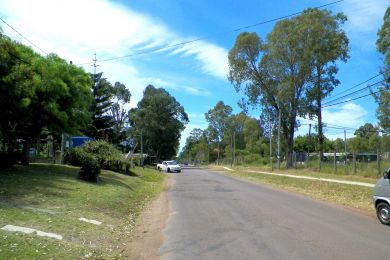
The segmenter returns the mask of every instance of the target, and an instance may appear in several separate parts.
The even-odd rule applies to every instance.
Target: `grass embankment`
[[[370,214],[374,214],[372,202],[372,188],[345,184],[332,183],[315,180],[299,179],[288,177],[267,175],[249,172],[250,170],[254,170],[272,172],[268,169],[253,167],[233,167],[234,171],[227,171],[220,167],[211,166],[211,169],[218,170],[223,170],[225,175],[256,183],[266,184],[278,188],[303,194],[316,199],[333,203],[362,211]],[[370,183],[375,183],[377,179],[353,175],[341,175],[312,172],[308,170],[274,170],[274,172],[297,175],[341,180],[365,182]]]
[[[7,231],[0,230],[0,259],[72,259],[95,258],[104,259],[121,258],[121,252],[130,238],[138,216],[147,202],[159,194],[163,187],[164,176],[151,169],[133,169],[137,177],[132,177],[108,171],[102,170],[100,184],[92,184],[76,179],[78,168],[68,166],[35,164],[28,167],[17,166],[14,170],[0,171],[0,228],[8,224],[32,228],[43,231],[63,235],[63,241],[39,237],[33,234],[12,233]],[[79,221],[80,217],[101,221],[101,226]]]

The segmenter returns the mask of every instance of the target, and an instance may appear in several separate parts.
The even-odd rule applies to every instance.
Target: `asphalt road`
[[[170,192],[171,212],[167,225],[164,231],[164,242],[159,251],[159,255],[164,259],[318,259],[390,259],[390,227],[382,225],[374,218],[339,207],[316,201],[306,197],[261,186],[244,182],[218,174],[195,169],[186,169],[180,174],[174,174],[175,185]]]

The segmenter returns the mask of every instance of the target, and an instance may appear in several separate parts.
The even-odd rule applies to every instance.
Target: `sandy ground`
[[[168,192],[174,184],[173,176],[169,175],[166,180],[164,189],[157,199],[154,200],[145,211],[141,214],[140,219],[132,239],[128,244],[124,255],[126,255],[128,259],[142,259],[155,260],[160,258],[157,254],[158,251],[163,242],[163,236],[162,231],[165,227],[170,211],[168,196]]]

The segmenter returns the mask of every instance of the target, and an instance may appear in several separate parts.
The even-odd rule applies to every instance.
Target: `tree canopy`
[[[144,91],[142,100],[138,102],[137,107],[130,110],[129,115],[132,135],[140,137],[142,133],[144,144],[144,149],[149,155],[156,156],[157,160],[164,159],[171,159],[171,157],[175,156],[179,147],[179,143],[181,135],[181,131],[184,130],[185,126],[188,122],[188,116],[179,102],[165,90],[161,88],[156,88],[149,84]]]
[[[88,109],[91,101],[90,84],[90,78],[84,70],[68,63],[54,54],[43,57],[33,51],[28,47],[12,40],[6,36],[0,34],[0,90],[2,94],[0,98],[0,107],[2,111],[0,119],[0,128],[3,145],[2,150],[7,153],[16,149],[16,139],[24,140],[24,154],[22,162],[28,164],[28,150],[32,140],[38,136],[44,127],[51,131],[62,131],[70,133],[78,133],[85,127],[89,120]]]
[[[234,86],[237,92],[242,90],[246,96],[249,104],[262,107],[262,113],[266,113],[271,120],[275,120],[277,114],[281,113],[281,130],[287,145],[287,162],[288,168],[292,166],[294,131],[298,125],[297,116],[303,116],[307,115],[312,104],[316,104],[321,109],[321,99],[329,93],[337,82],[333,76],[337,71],[335,64],[336,60],[346,58],[347,45],[348,41],[343,32],[339,30],[339,26],[346,18],[341,15],[332,16],[330,12],[314,9],[308,9],[298,16],[278,22],[273,29],[267,36],[267,41],[263,42],[255,33],[243,32],[237,38],[234,46],[229,53],[229,80]],[[325,33],[330,39],[321,38]],[[317,87],[317,91],[313,90],[313,86]],[[326,50],[331,53],[325,54]]]
[[[378,33],[377,47],[378,51],[384,55],[384,66],[382,72],[384,76],[384,80],[383,87],[380,88],[380,92],[378,94],[374,95],[377,103],[378,103],[377,116],[379,121],[379,125],[385,133],[385,134],[390,135],[390,5],[385,12],[383,24]]]

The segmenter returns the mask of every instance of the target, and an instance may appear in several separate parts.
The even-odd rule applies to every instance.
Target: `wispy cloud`
[[[204,88],[201,88],[192,86],[188,86],[184,84],[183,85],[179,83],[172,81],[167,81],[160,78],[146,78],[142,80],[144,80],[146,84],[151,84],[155,86],[156,87],[161,87],[168,90],[173,90],[181,92],[185,92],[185,93],[197,96],[210,96],[211,92]]]
[[[375,48],[376,34],[379,28],[383,22],[383,17],[387,8],[389,5],[389,0],[346,0],[340,3],[342,12],[347,15],[348,19],[346,23],[345,28],[351,40],[355,42],[356,46],[363,48]]]
[[[23,0],[6,0],[0,2],[0,15],[26,35],[34,42],[47,52],[55,52],[67,59],[72,60],[76,63],[85,63],[91,60],[92,53],[96,51],[101,59],[130,54],[140,50],[152,49],[187,40],[189,36],[183,36],[175,33],[173,29],[168,27],[161,21],[149,15],[133,11],[127,7],[107,0],[85,0],[81,1],[75,0],[62,1],[40,0],[35,1]],[[214,44],[204,41],[200,41],[189,45],[179,46],[175,49],[182,55],[188,55],[201,64],[202,71],[220,79],[225,79],[227,71],[227,50]],[[8,28],[6,32],[12,33]]]

